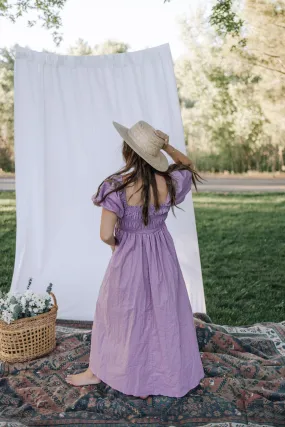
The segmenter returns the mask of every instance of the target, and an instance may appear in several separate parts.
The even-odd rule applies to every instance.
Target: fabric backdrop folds
[[[130,53],[112,55],[76,57],[37,52],[18,47],[15,66],[15,150],[16,172],[17,236],[14,272],[11,290],[22,291],[26,288],[29,278],[33,278],[32,289],[39,292],[44,291],[49,283],[53,283],[59,306],[59,319],[93,320],[98,293],[105,270],[111,255],[111,249],[99,240],[100,209],[92,205],[91,197],[103,179],[123,165],[121,154],[121,140],[112,124],[113,120],[129,127],[139,120],[144,120],[170,135],[170,141],[181,150],[185,150],[182,123],[171,54],[168,44],[158,47]],[[182,205],[183,211],[176,209],[176,219],[170,212],[168,220],[168,226],[173,236],[194,312],[206,312],[193,204],[191,196]]]

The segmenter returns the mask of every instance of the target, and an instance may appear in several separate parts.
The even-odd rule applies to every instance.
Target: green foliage
[[[210,24],[214,27],[218,35],[223,36],[229,35],[233,37],[240,37],[244,22],[237,14],[233,9],[233,0],[217,0],[216,4],[212,7],[211,14],[209,20]],[[238,43],[241,47],[246,45],[246,38],[241,38]]]
[[[215,63],[209,65],[208,61],[204,69],[200,63],[200,74],[195,73],[195,68],[192,73],[184,74],[181,80],[180,91],[187,93],[192,92],[192,103],[182,100],[182,110],[189,148],[190,156],[194,158],[197,167],[201,170],[230,170],[236,172],[243,172],[251,169],[253,165],[251,157],[255,152],[263,127],[264,118],[259,105],[254,96],[254,87],[258,81],[257,77],[250,76],[246,73],[240,73],[233,71],[226,72],[223,68]]]
[[[21,316],[22,314],[22,308],[20,304],[18,303],[16,304],[15,305],[13,311],[13,318],[17,319],[23,317]]]
[[[70,46],[68,50],[68,54],[73,55],[80,55],[78,56],[90,55],[92,54],[92,50],[91,46],[89,46],[88,42],[84,41],[83,39],[79,38],[76,42],[74,46]]]
[[[115,54],[124,53],[128,51],[130,46],[128,44],[114,40],[107,40],[107,41],[101,44],[97,45],[94,46],[93,53],[99,55],[111,54]]]
[[[47,287],[46,291],[49,295],[52,291],[53,285],[52,283],[49,283],[48,287]]]
[[[212,110],[213,118],[218,118],[218,120],[212,120],[208,126],[209,132],[217,150],[220,155],[221,162],[225,169],[229,169],[235,172],[243,172],[251,169],[252,165],[250,157],[254,154],[256,147],[256,143],[262,132],[263,122],[263,117],[260,105],[247,95],[253,93],[253,86],[258,79],[253,79],[249,78],[248,74],[227,73],[220,67],[214,67],[208,75],[209,81],[214,83],[217,90],[212,99]],[[247,124],[246,132],[240,130],[241,121],[249,108],[251,116]],[[246,96],[244,93],[245,89],[247,92]]]
[[[34,13],[35,18],[27,21],[27,26],[34,26],[38,22],[42,23],[42,26],[47,29],[52,31],[53,39],[56,45],[59,45],[62,40],[62,36],[59,31],[60,27],[63,25],[60,17],[60,13],[66,2],[66,0],[17,0],[16,2],[11,0],[0,0],[0,17],[2,16],[7,18],[14,23],[20,17],[24,16],[28,13]]]
[[[15,50],[14,48],[10,49],[4,48],[0,50],[0,166],[3,170],[11,172],[14,171],[14,155],[13,151],[14,129],[14,72]]]
[[[0,169],[7,172],[14,172],[15,168],[14,163],[14,153],[13,146],[10,144],[0,135]]]
[[[93,48],[86,42],[82,39],[78,39],[74,46],[72,46],[68,49],[68,53],[72,55],[98,55],[115,54],[124,53],[128,51],[129,45],[119,41],[113,40],[106,40],[104,43],[95,45]]]
[[[244,12],[249,26],[255,28],[253,34],[248,30],[247,45],[246,49],[239,48],[232,52],[232,39],[224,38],[217,41],[216,34],[211,27],[205,24],[206,20],[203,10],[193,19],[185,20],[182,29],[188,53],[176,63],[176,72],[188,151],[199,170],[243,172],[254,169],[265,171],[283,170],[285,157],[285,128],[283,119],[285,112],[284,94],[285,82],[281,72],[273,77],[275,70],[282,59],[280,35],[283,29],[276,20],[269,19],[265,13],[273,7],[265,0],[261,0],[263,8],[257,16],[256,11],[256,4],[259,0],[247,0],[247,7]],[[267,32],[272,51],[264,58],[262,47]],[[252,14],[248,9],[248,3],[252,3]],[[257,26],[260,37],[256,38]]]
[[[247,42],[247,38],[241,36],[244,25],[244,21],[239,15],[235,9],[237,8],[233,6],[241,6],[241,0],[215,0],[210,13],[208,20],[210,24],[215,30],[217,35],[223,38],[230,36],[235,39],[239,38],[238,39],[238,43],[232,45],[232,49],[239,47],[245,47]],[[173,0],[164,0],[164,4],[171,1]]]

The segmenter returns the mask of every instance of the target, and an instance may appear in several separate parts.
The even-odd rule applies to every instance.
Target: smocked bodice
[[[121,196],[124,209],[124,213],[123,217],[118,219],[117,225],[117,229],[130,232],[136,232],[143,233],[152,232],[157,230],[161,228],[164,224],[168,214],[170,207],[170,203],[166,203],[162,204],[158,210],[155,210],[154,204],[149,206],[149,220],[148,225],[144,225],[142,218],[142,206],[132,206],[128,205],[125,194],[125,192],[122,192]]]
[[[168,196],[165,203],[161,204],[157,211],[152,203],[149,207],[149,218],[148,225],[144,225],[142,217],[142,207],[128,205],[126,197],[125,189],[111,192],[113,190],[118,186],[118,180],[122,183],[122,177],[120,176],[111,181],[104,181],[97,196],[93,195],[92,200],[95,205],[100,206],[115,213],[117,216],[116,232],[149,233],[155,232],[164,226],[169,211],[171,207],[170,201]],[[171,177],[174,179],[176,187],[176,204],[181,203],[191,188],[191,181],[192,175],[190,171],[186,169],[184,170],[179,170],[171,172]],[[104,200],[102,202],[103,196],[106,196]]]

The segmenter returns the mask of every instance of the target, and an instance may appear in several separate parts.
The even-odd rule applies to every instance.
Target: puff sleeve
[[[97,198],[95,194],[91,197],[92,202],[97,206],[105,208],[107,210],[114,212],[117,216],[118,218],[122,218],[124,214],[124,209],[122,201],[119,192],[114,192],[108,195],[107,196],[103,202],[101,202],[102,198],[111,191],[115,188],[114,183],[105,181],[102,185],[99,192]]]
[[[183,202],[188,192],[190,192],[191,188],[192,180],[192,172],[186,169],[184,170],[178,170],[171,172],[171,176],[174,180],[176,185],[176,204],[179,204]]]

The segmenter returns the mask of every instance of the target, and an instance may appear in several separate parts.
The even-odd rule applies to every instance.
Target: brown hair
[[[148,223],[148,214],[151,192],[151,188],[152,188],[154,199],[154,206],[157,211],[160,207],[156,180],[155,178],[155,174],[162,176],[165,178],[166,183],[170,197],[170,202],[172,209],[176,204],[175,200],[176,192],[176,188],[170,173],[176,170],[189,170],[192,174],[192,181],[197,191],[196,181],[201,182],[202,178],[200,176],[191,165],[183,165],[182,163],[170,165],[166,172],[161,172],[156,170],[143,159],[124,141],[123,142],[122,153],[126,164],[122,169],[106,178],[100,185],[97,191],[96,197],[98,196],[102,185],[105,181],[113,181],[117,176],[127,174],[125,180],[121,183],[116,182],[116,187],[105,195],[98,203],[99,205],[110,193],[121,191],[130,184],[137,182],[140,178],[142,181],[142,185],[137,191],[142,190],[142,216],[143,222],[146,226]]]

